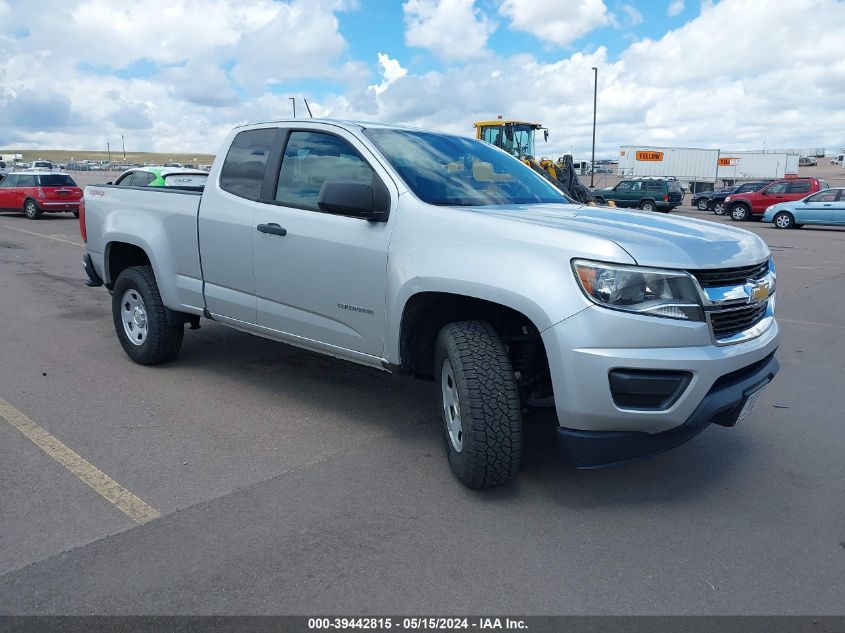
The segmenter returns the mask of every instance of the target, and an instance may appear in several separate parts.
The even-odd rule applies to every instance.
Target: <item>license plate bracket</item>
[[[757,404],[763,391],[770,381],[768,379],[745,391],[741,409],[735,423],[738,423],[750,415]]]

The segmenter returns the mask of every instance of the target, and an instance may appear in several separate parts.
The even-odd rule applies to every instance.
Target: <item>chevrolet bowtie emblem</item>
[[[745,286],[746,291],[749,297],[749,302],[761,302],[767,300],[770,294],[770,285],[766,280],[758,281],[748,280]]]

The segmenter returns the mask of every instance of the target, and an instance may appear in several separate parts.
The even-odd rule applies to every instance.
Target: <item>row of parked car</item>
[[[703,192],[692,195],[692,204],[700,210],[709,210],[718,215],[728,214],[734,221],[744,221],[755,219],[773,223],[779,229],[800,228],[806,224],[845,225],[845,188],[830,188],[826,181],[815,178],[789,178],[779,180],[750,182],[713,192]]]
[[[18,172],[0,174],[0,211],[21,211],[28,219],[38,219],[43,213],[56,212],[69,212],[78,217],[83,206],[83,192],[70,175],[40,170],[29,170]],[[207,172],[195,169],[160,167],[142,167],[125,171],[113,184],[125,187],[171,187],[191,190],[199,190],[203,188],[208,176]]]

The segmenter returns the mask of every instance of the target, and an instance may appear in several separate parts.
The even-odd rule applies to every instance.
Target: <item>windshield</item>
[[[42,186],[75,186],[75,183],[69,175],[45,175],[43,176],[39,176],[39,181]]]
[[[378,148],[417,197],[430,204],[443,205],[498,205],[544,203],[568,203],[572,201],[524,164],[508,156],[501,151],[478,140],[435,133],[399,130],[371,129],[364,132]]]

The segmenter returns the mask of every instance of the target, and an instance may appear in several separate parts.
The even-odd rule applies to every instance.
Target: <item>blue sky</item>
[[[600,155],[613,156],[626,144],[676,145],[741,149],[842,146],[845,127],[845,66],[840,35],[828,25],[845,23],[845,3],[841,0],[591,0],[259,0],[146,0],[143,12],[134,5],[105,0],[0,0],[0,112],[0,147],[96,147],[123,132],[134,149],[214,152],[232,125],[290,115],[290,97],[308,100],[317,116],[396,122],[472,134],[472,121],[500,114],[544,122],[553,134],[542,150],[553,156],[568,150],[583,155],[591,140],[593,66],[599,67],[597,148]]]

